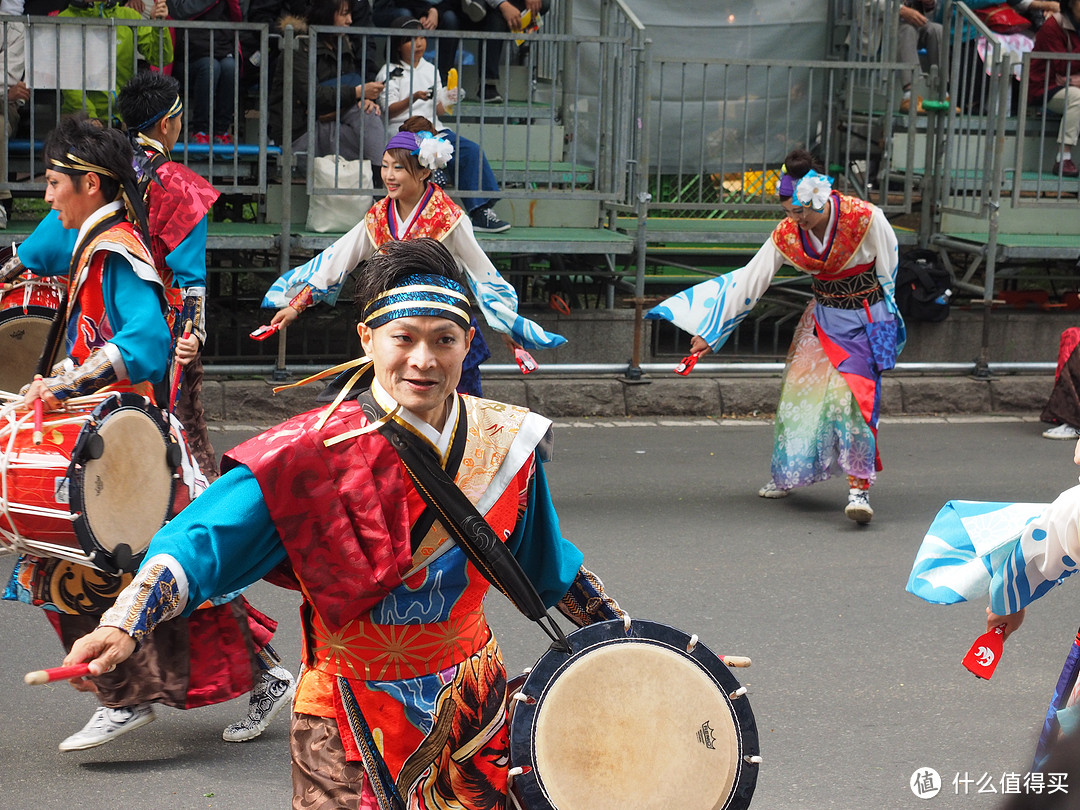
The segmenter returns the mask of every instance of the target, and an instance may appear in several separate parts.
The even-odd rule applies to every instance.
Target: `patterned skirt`
[[[771,470],[773,480],[778,487],[788,490],[831,478],[834,463],[845,474],[868,480],[872,485],[878,468],[875,430],[867,423],[848,383],[827,357],[817,333],[811,304],[800,319],[788,356],[776,418]]]

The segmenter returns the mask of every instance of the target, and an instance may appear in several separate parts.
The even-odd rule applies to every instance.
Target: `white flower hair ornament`
[[[418,161],[424,167],[433,171],[444,168],[452,158],[455,146],[443,137],[427,132],[417,133],[419,142]]]
[[[796,182],[795,197],[801,206],[809,206],[815,211],[823,211],[832,191],[833,178],[811,171]]]

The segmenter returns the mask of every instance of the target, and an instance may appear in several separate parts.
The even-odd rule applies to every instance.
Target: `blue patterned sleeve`
[[[259,580],[288,557],[272,521],[257,480],[247,467],[238,466],[223,475],[155,535],[147,552],[147,559],[160,555],[168,555],[179,563],[187,578],[187,604],[183,611],[186,616],[203,602],[218,595],[237,591]]]

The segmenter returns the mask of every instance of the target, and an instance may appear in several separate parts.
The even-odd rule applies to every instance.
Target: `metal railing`
[[[105,121],[119,120],[115,93],[137,70],[191,65],[190,44],[182,33],[192,31],[209,36],[211,45],[225,37],[240,62],[242,40],[251,41],[265,54],[268,46],[268,28],[264,25],[231,22],[226,30],[199,22],[85,17],[0,17],[0,42],[22,35],[25,46],[25,73],[31,99],[20,108],[28,123],[20,129],[28,137],[0,133],[0,143],[10,166],[19,169],[23,179],[0,178],[0,187],[15,191],[38,190],[44,168],[41,155],[41,142],[64,115],[81,110]],[[246,90],[251,81],[268,88],[269,76],[265,60],[258,66],[246,65],[247,75],[242,84],[239,67],[230,86],[232,127],[214,118],[217,88],[196,86],[193,81],[183,82],[182,99],[185,110],[185,127],[175,151],[177,158],[211,179],[219,190],[226,193],[265,194],[268,180],[268,141],[266,136],[267,94],[250,101]],[[246,110],[255,109],[260,122],[249,154],[226,145],[195,146],[192,114],[198,102],[208,106],[210,135],[232,128],[242,138]],[[1,55],[6,76],[19,71],[6,47]],[[9,84],[4,81],[0,101],[5,110],[8,106]],[[130,57],[121,60],[117,44],[126,41]],[[181,44],[174,51],[170,29]],[[11,141],[18,142],[18,149],[12,149]]]

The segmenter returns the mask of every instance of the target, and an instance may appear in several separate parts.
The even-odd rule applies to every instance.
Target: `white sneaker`
[[[0,229],[7,229],[9,221],[8,213],[5,207],[0,203]]]
[[[1064,423],[1055,427],[1048,429],[1042,433],[1043,438],[1055,440],[1075,440],[1080,438],[1080,429]]]
[[[88,749],[107,743],[126,733],[149,723],[155,719],[152,704],[146,703],[131,707],[112,708],[100,707],[96,710],[87,724],[78,732],[70,736],[59,744],[59,751],[71,751]]]
[[[850,519],[860,524],[866,524],[870,522],[874,513],[869,503],[868,491],[853,488],[849,490],[848,503],[845,508],[845,515]]]
[[[777,499],[785,497],[790,494],[790,490],[781,488],[771,480],[758,490],[759,497],[771,499]]]
[[[225,741],[242,742],[256,738],[266,729],[274,717],[286,706],[291,706],[293,696],[295,692],[295,679],[284,667],[277,666],[270,670],[264,672],[259,682],[251,692],[248,715],[242,720],[227,727],[223,732],[222,736]]]

